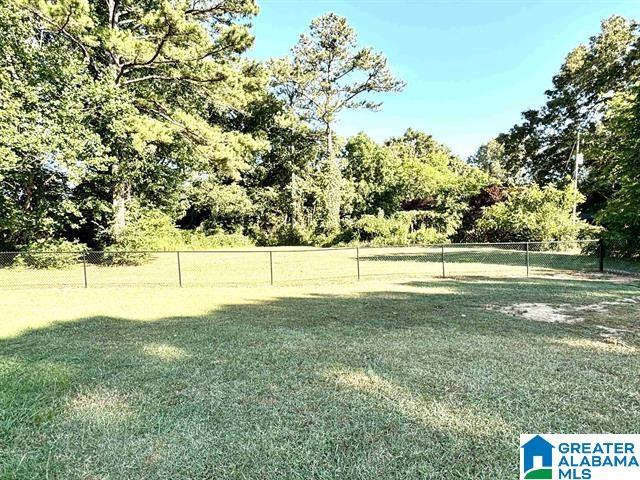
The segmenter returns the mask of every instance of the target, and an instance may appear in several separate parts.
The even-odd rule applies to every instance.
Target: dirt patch
[[[530,320],[549,323],[564,323],[568,324],[575,323],[585,320],[582,318],[565,313],[566,305],[561,305],[555,306],[542,303],[521,303],[508,306],[500,307],[496,310],[509,315],[521,317]]]
[[[553,305],[542,303],[522,303],[505,306],[492,306],[490,309],[499,311],[508,315],[520,317],[529,320],[551,323],[558,323],[571,324],[584,321],[584,317],[579,316],[580,312],[601,313],[606,313],[610,307],[623,305],[640,304],[639,300],[632,298],[624,298],[619,300],[605,301],[590,304],[582,305],[561,304]],[[605,336],[607,332],[603,332],[603,336]],[[604,329],[609,327],[600,327]]]

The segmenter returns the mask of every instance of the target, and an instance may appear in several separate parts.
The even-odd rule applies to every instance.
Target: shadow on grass
[[[368,292],[355,296],[323,295],[281,298],[260,303],[233,305],[196,317],[175,317],[152,321],[103,317],[79,318],[0,341],[0,476],[11,478],[59,477],[166,478],[503,478],[516,476],[518,433],[538,431],[597,431],[633,432],[639,429],[638,356],[613,348],[594,348],[599,340],[594,326],[545,324],[514,318],[486,308],[489,303],[536,302],[582,304],[586,299],[637,296],[637,290],[627,285],[573,280],[463,281],[410,282],[403,291]]]
[[[527,256],[523,246],[523,250],[476,248],[451,248],[445,249],[445,264],[471,264],[500,265],[520,267],[527,267]],[[597,271],[599,267],[599,261],[597,257],[583,254],[573,254],[547,251],[543,252],[532,250],[529,254],[529,268],[545,268],[563,270]],[[360,262],[409,262],[442,263],[442,254],[438,251],[407,253],[406,252],[398,253],[367,254],[360,257]]]

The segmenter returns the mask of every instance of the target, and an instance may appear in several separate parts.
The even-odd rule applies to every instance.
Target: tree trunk
[[[23,207],[25,212],[31,212],[33,208],[33,197],[35,185],[34,173],[32,171],[28,176],[28,180],[25,189],[24,200]]]
[[[333,149],[333,136],[332,131],[330,125],[326,125],[326,152],[328,161],[332,161],[334,160]]]
[[[119,168],[117,164],[114,164],[112,171],[113,175],[117,180],[113,191],[112,206],[113,221],[112,226],[112,232],[113,240],[116,242],[120,240],[126,227],[127,205],[131,196],[131,189],[129,183],[118,178]]]
[[[119,184],[114,192],[112,205],[113,209],[113,218],[112,233],[114,241],[120,241],[126,227],[127,203],[126,186]]]
[[[333,135],[330,124],[326,125],[326,139],[327,169],[326,173],[327,177],[325,196],[326,215],[324,229],[327,234],[334,234],[339,230],[340,224],[341,188],[341,172],[334,153],[333,146]]]
[[[291,231],[295,232],[299,220],[298,217],[300,213],[301,209],[296,173],[295,172],[291,174],[290,189],[290,198],[291,202],[290,209],[290,223]]]

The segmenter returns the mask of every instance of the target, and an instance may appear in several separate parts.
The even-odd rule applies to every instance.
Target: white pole
[[[574,167],[573,184],[575,192],[574,192],[577,196],[578,187],[578,181],[579,165],[582,159],[580,152],[580,132],[578,129],[577,136],[576,151]],[[577,197],[573,201],[573,213],[572,217],[574,222],[578,221],[577,220]]]

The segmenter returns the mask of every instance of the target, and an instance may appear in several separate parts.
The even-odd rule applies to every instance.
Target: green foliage
[[[615,240],[617,254],[638,255],[640,244],[639,114],[637,85],[640,80],[638,24],[617,16],[603,22],[601,32],[568,55],[542,108],[523,113],[525,121],[480,148],[467,164],[428,134],[410,129],[380,145],[362,133],[343,142],[332,130],[341,112],[352,108],[378,109],[370,94],[402,90],[404,84],[391,73],[384,55],[358,45],[356,32],[343,17],[330,13],[312,21],[308,35],[302,35],[289,58],[259,64],[242,56],[252,43],[249,21],[258,11],[254,0],[169,2],[163,0],[102,2],[83,0],[0,0],[0,176],[0,250],[28,250],[56,238],[77,239],[95,249],[107,248],[104,263],[140,263],[145,255],[126,257],[120,250],[205,249],[248,245],[322,245],[354,241],[388,244],[430,243],[451,240],[505,240],[573,239],[595,231],[569,217],[569,189],[535,186],[509,189],[508,198],[481,198],[489,185],[565,185],[576,132],[581,129],[586,163],[579,186],[586,196],[584,211],[604,226],[607,239]]]
[[[581,133],[581,151],[584,155],[584,166],[581,170],[579,186],[586,199],[581,210],[591,218],[597,218],[608,227],[608,236],[630,239],[629,252],[639,250],[632,245],[635,237],[633,215],[629,209],[634,199],[629,189],[632,184],[624,181],[620,171],[637,159],[637,149],[629,148],[629,123],[619,116],[620,99],[633,95],[640,79],[640,30],[637,21],[614,15],[601,23],[601,31],[569,53],[558,74],[553,77],[553,87],[546,92],[548,102],[540,109],[523,112],[523,122],[497,138],[504,150],[503,165],[511,178],[521,172],[526,172],[528,180],[542,184],[566,182],[572,174],[577,133]],[[619,198],[623,204],[612,202],[611,198]]]
[[[324,164],[320,172],[316,176],[318,181],[317,198],[318,215],[320,218],[321,233],[330,235],[338,232],[340,228],[341,207],[344,203],[345,183],[339,167],[335,162],[331,161]]]
[[[404,217],[396,217],[386,218],[382,216],[365,215],[355,223],[354,228],[358,240],[362,242],[377,246],[384,245],[402,245],[407,243],[408,239],[410,224]]]
[[[428,227],[420,222],[416,225],[416,215],[412,213],[399,213],[389,217],[366,215],[356,221],[353,228],[354,236],[356,241],[374,246],[394,246],[437,243],[442,243],[446,241],[446,236],[440,233],[432,227]]]
[[[88,114],[87,124],[98,139],[103,152],[96,160],[83,165],[86,181],[93,186],[80,192],[90,197],[87,204],[100,209],[100,229],[119,243],[124,232],[129,204],[139,202],[150,208],[165,208],[176,199],[185,182],[201,173],[214,171],[221,177],[236,178],[257,152],[266,148],[266,144],[259,138],[246,134],[231,124],[248,105],[265,94],[266,76],[258,65],[238,56],[252,44],[246,20],[258,12],[254,0],[235,0],[231,2],[170,2],[154,0],[142,4],[129,0],[96,4],[81,0],[42,1],[24,0],[38,28],[65,48],[69,61],[82,65],[87,87],[93,93],[85,99],[83,112]]]
[[[344,174],[346,180],[353,184],[352,213],[355,217],[367,214],[376,214],[380,211],[392,213],[398,210],[402,199],[401,166],[400,160],[390,149],[379,145],[363,133],[361,133],[347,141],[344,151],[346,163]]]
[[[487,173],[492,177],[502,183],[507,183],[510,179],[507,174],[505,167],[506,160],[505,155],[505,148],[503,144],[494,139],[480,146],[476,152],[469,159],[469,164],[476,166]]]
[[[470,166],[452,154],[450,150],[425,133],[410,129],[401,137],[393,138],[386,142],[387,147],[401,159],[401,180],[403,184],[403,194],[405,199],[414,199],[439,197],[442,204],[445,197],[449,199],[455,198],[464,201],[470,196],[476,193],[484,186],[489,183],[489,175],[479,169]]]
[[[155,210],[146,210],[143,209],[130,211],[126,226],[121,235],[118,242],[112,246],[114,250],[152,250],[156,251],[173,250],[175,246],[181,244],[181,236],[179,230],[176,229],[172,218],[163,212]]]
[[[604,236],[609,254],[636,257],[640,256],[640,95],[637,87],[633,92],[626,94],[620,94],[612,99],[610,109],[604,121],[606,130],[618,132],[617,134],[608,136],[603,146],[616,162],[615,172],[619,183],[619,188],[598,215],[598,220],[606,229]]]
[[[515,187],[508,190],[506,200],[485,208],[480,218],[476,222],[472,237],[477,241],[489,242],[512,241],[568,241],[580,239],[592,238],[599,230],[582,220],[573,220],[572,215],[573,201],[583,199],[571,186],[561,189],[551,185],[542,188],[534,185],[527,187]]]
[[[367,94],[398,91],[403,89],[404,83],[393,76],[383,55],[368,48],[357,48],[357,34],[344,17],[329,13],[311,21],[309,35],[302,35],[292,50],[292,57],[270,62],[275,93],[287,103],[288,107],[311,126],[321,130],[325,144],[325,161],[321,200],[323,209],[322,228],[324,233],[335,234],[340,226],[340,211],[343,188],[340,166],[336,164],[333,127],[338,115],[344,110],[361,108],[376,110],[382,105],[367,98]]]
[[[485,208],[505,200],[505,189],[499,185],[488,185],[469,199],[468,206],[464,212],[460,226],[457,233],[453,239],[457,242],[464,242],[469,240],[473,240],[474,233],[473,228],[475,224],[482,215]]]
[[[427,227],[423,225],[416,230],[410,233],[410,244],[420,245],[439,244],[444,243],[448,241],[447,235],[438,232],[435,228],[431,227]]]
[[[72,242],[65,240],[59,239],[38,242],[30,244],[14,257],[12,265],[16,267],[24,267],[40,269],[54,269],[67,268],[76,264],[82,260],[83,255],[86,250],[86,246],[77,242]]]
[[[637,22],[618,16],[612,16],[602,22],[600,32],[589,40],[588,44],[581,44],[568,54],[558,73],[553,79],[553,87],[546,92],[548,100],[541,109],[523,112],[524,122],[513,127],[509,133],[498,138],[504,149],[506,170],[513,175],[524,166],[533,181],[540,183],[560,181],[572,173],[572,166],[567,160],[573,147],[578,129],[582,130],[584,142],[582,147],[589,176],[584,181],[588,189],[587,195],[596,188],[603,193],[611,191],[615,178],[610,175],[610,158],[599,149],[601,130],[600,120],[613,94],[626,91],[640,79],[640,70],[637,63],[639,32]]]
[[[256,214],[256,207],[249,195],[247,189],[236,183],[228,184],[221,184],[216,178],[195,182],[189,194],[192,214],[203,218],[198,227],[208,232],[220,230],[235,230],[248,224]]]
[[[244,174],[241,183],[254,205],[254,212],[249,223],[244,231],[262,245],[284,244],[289,245],[309,244],[316,231],[321,230],[318,211],[322,198],[318,180],[320,160],[324,150],[315,131],[298,117],[280,100],[270,95],[265,101],[256,105],[252,120],[254,128],[262,132],[270,145],[269,150],[261,155]]]
[[[278,95],[288,100],[291,107],[304,119],[318,124],[330,131],[337,115],[344,109],[355,108],[377,109],[382,104],[366,99],[365,94],[380,92],[400,91],[405,85],[402,81],[394,77],[387,65],[387,60],[383,55],[368,48],[357,49],[357,35],[354,29],[347,23],[347,19],[331,12],[315,19],[311,22],[309,35],[301,35],[299,42],[292,48],[292,57],[272,61],[273,83]]]
[[[105,265],[138,265],[144,263],[150,259],[150,255],[144,252],[160,251],[193,250],[205,250],[229,247],[238,247],[252,245],[252,241],[239,232],[229,233],[218,231],[212,234],[208,234],[203,231],[190,231],[177,229],[174,221],[169,215],[157,210],[134,209],[129,214],[125,228],[120,237],[118,242],[108,246],[104,249],[105,253],[100,260]]]
[[[70,57],[63,42],[44,42],[30,15],[14,1],[0,0],[0,56],[3,60],[0,70],[0,249],[22,249],[28,244],[62,236],[65,230],[76,226],[79,219],[78,205],[72,197],[71,186],[79,181],[83,170],[80,164],[99,153],[96,136],[86,127],[87,78],[81,61]]]
[[[390,139],[381,147],[362,134],[349,140],[345,149],[346,165],[346,177],[352,182],[354,191],[353,210],[355,215],[384,213],[392,214],[400,209],[410,212],[427,227],[451,237],[459,231],[464,213],[468,208],[469,200],[491,181],[489,175],[477,168],[469,166],[453,155],[449,149],[425,133],[409,129],[403,136]]]

